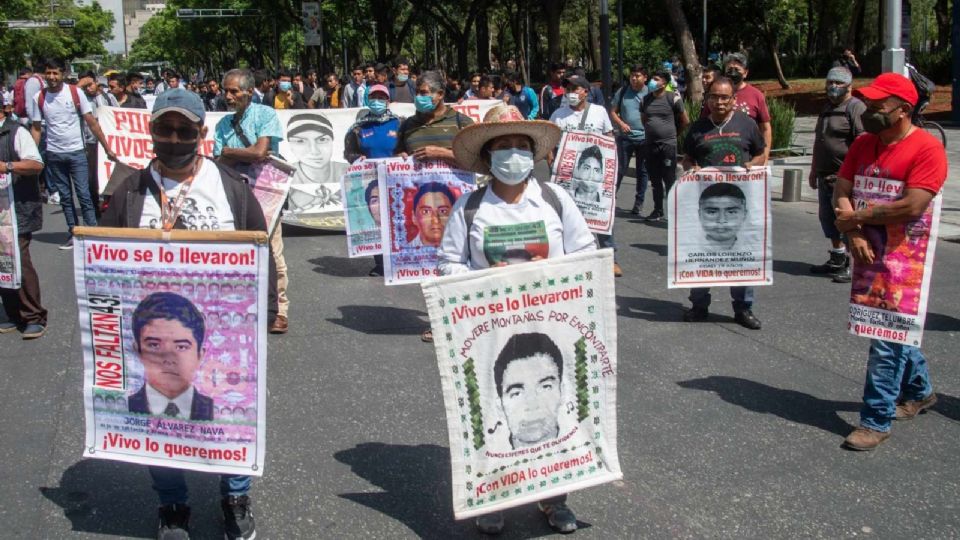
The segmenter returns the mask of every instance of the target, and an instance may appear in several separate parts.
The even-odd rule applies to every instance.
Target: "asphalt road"
[[[857,422],[868,341],[845,333],[847,287],[808,273],[808,265],[825,260],[827,244],[820,234],[813,203],[774,203],[775,285],[758,289],[756,309],[764,330],[751,332],[734,324],[725,290],[715,290],[712,321],[700,324],[680,323],[686,293],[666,290],[666,230],[622,215],[617,222],[618,259],[627,274],[616,281],[619,334],[619,445],[624,481],[572,494],[569,502],[580,520],[579,538],[960,538],[960,368],[957,364],[960,306],[960,244],[939,241],[924,346],[940,401],[929,414],[894,426],[893,437],[874,453],[842,451],[839,443]],[[431,348],[418,339],[428,320],[418,286],[387,287],[366,275],[372,261],[346,259],[344,236],[287,230],[286,247],[292,301],[290,334],[269,341],[268,449],[265,476],[255,481],[252,493],[260,538],[477,538],[471,522],[454,522],[451,509],[449,458],[439,379]],[[0,336],[0,538],[149,538],[155,536],[157,502],[143,466],[80,458],[83,435],[81,395],[82,370],[70,254],[56,249],[66,236],[62,216],[48,205],[47,226],[32,245],[51,322],[46,337],[26,343],[15,334]],[[222,538],[216,479],[189,472],[195,538]],[[505,538],[533,538],[553,534],[534,507],[508,511]],[[629,178],[621,193],[620,207],[629,206],[633,187]]]

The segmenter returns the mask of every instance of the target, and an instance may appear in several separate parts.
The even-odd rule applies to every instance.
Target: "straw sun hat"
[[[482,123],[471,125],[461,130],[453,139],[453,151],[459,165],[463,169],[482,174],[490,174],[489,165],[481,156],[481,150],[488,141],[504,135],[527,135],[533,142],[534,161],[543,160],[558,144],[562,133],[558,126],[550,122],[541,120],[525,120],[516,107],[499,103],[487,112]]]

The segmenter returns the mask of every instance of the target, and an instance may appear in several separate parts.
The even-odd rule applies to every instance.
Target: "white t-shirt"
[[[17,158],[10,161],[30,160],[43,163],[43,160],[31,134],[24,128],[20,126],[15,126],[15,132],[14,147]],[[0,177],[0,189],[4,189],[9,185],[12,178],[11,174],[7,173]]]
[[[188,230],[200,230],[231,231],[235,230],[233,217],[220,175],[215,163],[208,159],[204,159],[185,199],[179,216]],[[160,208],[155,198],[148,193],[145,198],[139,228],[162,229],[162,221]],[[163,177],[162,186],[171,202],[175,201],[182,187],[182,183]],[[160,186],[161,178],[160,173],[151,167],[151,176]]]
[[[472,222],[468,245],[464,210],[469,194],[459,198],[446,225],[439,251],[439,270],[442,275],[456,274],[491,267],[502,261],[512,264],[526,262],[536,256],[547,258],[596,249],[594,238],[576,204],[565,190],[553,184],[545,184],[554,192],[561,203],[562,216],[558,216],[556,210],[543,198],[540,183],[530,180],[518,204],[509,204],[496,195],[491,187],[486,190]]]
[[[25,106],[28,118],[32,119],[36,108],[36,96],[45,84],[38,75],[34,74],[28,78],[24,86],[24,90]]]
[[[33,99],[36,106],[31,113],[31,121],[36,122],[45,120],[47,151],[61,153],[80,151],[84,150],[84,141],[80,122],[84,121],[77,112],[69,85],[64,84],[60,92],[53,93],[48,90],[45,95],[42,115],[39,106],[40,92]],[[77,89],[81,114],[93,113],[89,102],[81,90]]]
[[[587,118],[582,131],[600,135],[609,133],[613,131],[613,127],[608,114],[605,108],[601,106],[588,103],[584,110],[579,111],[575,111],[565,104],[551,115],[550,120],[564,131],[580,131],[579,125],[585,109],[587,112]]]

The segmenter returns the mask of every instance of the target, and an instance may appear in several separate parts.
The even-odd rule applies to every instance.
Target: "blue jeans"
[[[841,234],[835,225],[836,216],[832,199],[834,190],[833,185],[828,185],[822,177],[818,177],[818,216],[824,236],[828,239],[835,241],[841,240]]]
[[[747,309],[751,309],[754,301],[754,287],[730,287],[730,294],[733,301],[732,304],[735,312],[741,311]],[[692,302],[694,308],[700,308],[707,309],[711,302],[710,288],[692,288],[688,299]]]
[[[73,227],[77,224],[76,210],[73,203],[73,193],[75,192],[81,208],[84,225],[91,226],[97,226],[96,212],[90,192],[88,164],[85,150],[78,150],[74,152],[62,153],[47,152],[45,165],[46,179],[56,190],[60,197],[61,205],[69,232],[72,234]]]
[[[601,234],[595,234],[599,249],[608,248],[612,248],[615,252],[617,249],[614,239],[613,230],[611,230],[611,235]]]
[[[184,476],[184,471],[179,469],[155,466],[147,466],[153,481],[152,487],[158,495],[161,505],[176,504],[185,504],[188,500],[188,491]],[[220,490],[221,496],[240,496],[248,494],[252,481],[252,477],[241,475],[220,475]]]
[[[635,157],[635,164],[637,184],[634,205],[637,207],[642,207],[645,199],[645,194],[649,180],[646,165],[645,149],[643,140],[637,141],[625,137],[619,136],[617,140],[619,166],[616,186],[618,191],[628,166],[630,157]]]
[[[863,398],[864,404],[860,413],[860,422],[863,427],[883,432],[889,431],[891,422],[895,415],[896,402],[898,398],[904,401],[919,401],[929,396],[933,391],[925,358],[918,347],[873,339],[869,351]]]

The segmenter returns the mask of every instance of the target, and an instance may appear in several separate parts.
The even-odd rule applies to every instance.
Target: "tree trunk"
[[[490,38],[488,22],[486,10],[481,10],[478,14],[475,24],[477,57],[477,67],[479,72],[485,72],[489,70],[490,66]]]
[[[779,46],[777,36],[765,20],[763,27],[764,36],[768,46],[768,50],[773,62],[777,78],[779,83],[783,89],[788,89],[790,86],[783,73],[779,55]]]
[[[809,57],[814,53],[814,0],[807,0],[806,20],[807,26],[806,42],[805,51],[805,55]],[[823,0],[821,0],[821,5],[823,4]]]
[[[687,89],[688,97],[695,102],[701,102],[703,98],[703,90],[701,75],[701,64],[698,57],[695,43],[686,18],[684,14],[679,0],[663,0],[676,38],[682,53],[682,59],[686,73]]]
[[[599,29],[597,0],[587,0],[587,42],[588,56],[592,70],[601,70]]]
[[[557,0],[542,0],[541,3],[545,18],[547,27],[547,36],[548,48],[547,52],[548,60],[552,62],[562,62],[561,53],[560,22],[564,2]]]
[[[865,0],[854,0],[851,12],[851,16],[845,43],[846,47],[852,49],[855,54],[860,55],[862,46],[862,32],[865,15]]]
[[[938,51],[946,50],[951,42],[951,25],[950,0],[938,0],[934,6],[937,26],[937,36],[936,45],[933,50]]]
[[[828,4],[828,0],[820,0],[817,24],[816,41],[815,48],[818,53],[830,53],[831,34],[835,25],[833,21],[828,21],[829,17],[827,13]]]

